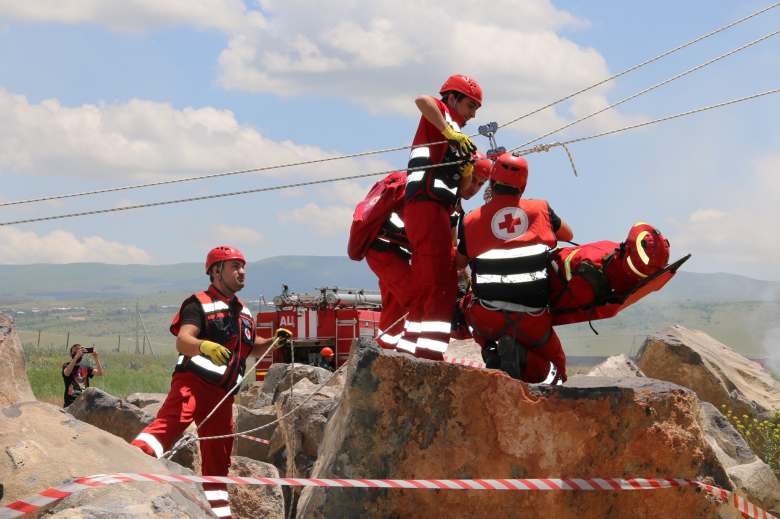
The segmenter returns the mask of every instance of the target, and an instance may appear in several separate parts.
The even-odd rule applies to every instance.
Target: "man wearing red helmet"
[[[442,360],[449,342],[452,310],[457,294],[457,287],[450,221],[450,217],[464,191],[471,182],[473,164],[469,162],[437,167],[441,164],[456,161],[469,160],[476,147],[460,129],[475,115],[483,100],[481,86],[471,77],[456,74],[447,79],[440,89],[441,100],[428,96],[418,97],[415,102],[422,115],[414,140],[408,166],[410,170],[407,176],[405,218],[406,232],[412,252],[409,283],[414,293],[403,335],[398,342],[397,349],[424,358]]]
[[[457,267],[471,266],[473,292],[463,300],[462,308],[475,340],[481,345],[487,367],[502,369],[514,377],[529,382],[543,382],[548,375],[550,362],[554,365],[559,379],[566,381],[566,363],[559,339],[552,328],[552,321],[548,306],[550,301],[547,274],[548,253],[557,245],[558,240],[571,240],[574,236],[569,226],[555,214],[546,201],[521,198],[527,182],[528,168],[525,159],[506,153],[497,158],[491,172],[492,199],[466,216],[459,232]]]
[[[256,338],[254,322],[251,312],[235,295],[244,287],[246,259],[238,249],[227,246],[218,246],[207,254],[206,271],[211,283],[207,290],[193,294],[183,302],[170,327],[171,333],[176,336],[176,347],[179,354],[172,378],[170,392],[155,418],[131,443],[150,455],[160,458],[193,421],[200,426],[197,432],[199,436],[211,436],[233,433],[232,395],[221,404],[207,421],[203,421],[228,392],[243,380],[246,357],[263,355],[275,339]],[[203,475],[224,476],[228,474],[233,440],[229,438],[202,441],[200,446]],[[226,484],[204,484],[205,493],[214,514],[222,518],[231,516]],[[275,337],[282,343],[292,336],[288,330],[279,328]]]

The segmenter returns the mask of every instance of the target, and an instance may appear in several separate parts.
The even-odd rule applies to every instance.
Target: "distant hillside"
[[[207,282],[202,263],[186,263],[170,265],[114,265],[95,263],[79,263],[60,265],[45,264],[27,265],[0,265],[0,300],[47,299],[59,300],[124,298],[165,293],[188,293],[201,287]],[[278,256],[248,264],[247,283],[243,292],[246,298],[254,298],[262,294],[268,299],[280,293],[282,283],[287,283],[292,290],[303,291],[325,286],[377,289],[376,278],[365,264],[352,261],[345,257],[311,256]]]
[[[0,265],[0,300],[41,299],[59,299],[63,300],[124,298],[165,293],[180,294],[190,292],[205,284],[202,263],[186,263],[170,265],[113,265],[94,263],[60,265],[41,264],[35,265]],[[324,286],[336,286],[346,288],[377,288],[376,279],[364,262],[354,262],[345,257],[323,256],[278,256],[251,263],[247,269],[247,284],[243,292],[246,298],[255,298],[261,294],[269,299],[280,292],[282,283],[287,283],[292,290],[305,291]],[[780,302],[780,282],[761,281],[733,274],[707,274],[680,272],[663,291],[652,295],[648,300],[658,302],[684,302],[688,301],[725,303],[751,301]]]

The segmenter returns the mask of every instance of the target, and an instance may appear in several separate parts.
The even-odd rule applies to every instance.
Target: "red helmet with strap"
[[[473,172],[475,176],[480,178],[486,181],[489,180],[492,167],[493,167],[493,162],[486,157],[483,153],[477,152],[475,157],[474,168]]]
[[[215,264],[219,262],[231,260],[241,260],[245,265],[246,260],[243,254],[237,249],[233,247],[224,245],[213,248],[207,255],[205,268],[207,275],[211,267]]]
[[[449,77],[444,83],[439,90],[440,94],[444,94],[446,92],[454,91],[462,94],[470,98],[476,102],[481,106],[482,102],[482,88],[476,80],[468,76],[457,74]]]
[[[669,242],[656,228],[640,221],[632,226],[625,243],[626,253],[625,260],[630,270],[640,278],[644,278],[655,273],[665,267],[669,259]]]
[[[492,167],[490,175],[490,179],[495,183],[511,186],[523,191],[526,186],[528,175],[528,166],[527,161],[522,157],[518,157],[508,152],[498,157]]]

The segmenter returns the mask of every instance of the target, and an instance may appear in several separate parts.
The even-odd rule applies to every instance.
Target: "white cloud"
[[[756,162],[752,171],[748,170],[740,177],[742,187],[735,189],[728,185],[730,205],[722,207],[697,209],[689,215],[686,222],[677,225],[670,234],[670,240],[675,250],[692,252],[699,270],[732,270],[746,271],[765,279],[778,279],[775,258],[780,257],[780,240],[774,239],[773,224],[780,220],[780,155],[770,155]]]
[[[226,88],[288,96],[313,93],[347,97],[362,104],[375,113],[400,113],[411,116],[418,115],[412,99],[422,93],[433,93],[447,76],[453,73],[465,73],[476,77],[484,86],[486,102],[479,114],[479,121],[495,120],[504,121],[608,76],[609,70],[603,57],[595,49],[585,48],[555,33],[562,28],[583,27],[585,23],[565,11],[557,9],[547,0],[503,0],[486,5],[460,0],[440,4],[403,0],[391,3],[365,2],[356,10],[354,2],[342,0],[329,1],[327,10],[312,10],[310,2],[301,0],[264,0],[261,5],[268,23],[231,33],[228,47],[220,55],[221,82]],[[559,125],[572,116],[580,116],[607,105],[605,87],[577,98],[567,108],[545,112],[522,123],[518,128],[540,132]],[[591,127],[612,127],[625,121],[616,113],[608,113],[588,123]],[[522,20],[522,24],[505,23],[507,19]]]
[[[258,23],[263,20],[259,12],[248,12],[242,0],[66,0],[40,0],[30,1],[0,0],[0,15],[8,18],[36,22],[54,22],[70,24],[83,23],[97,23],[114,30],[145,30],[162,26],[187,25],[203,28],[215,28],[223,30],[230,30],[246,24],[248,18]]]
[[[353,211],[354,207],[338,206],[333,206],[321,207],[314,203],[310,203],[305,206],[288,211],[281,212],[277,214],[277,219],[282,223],[290,222],[302,224],[310,231],[315,231],[320,234],[326,236],[334,236],[338,235],[342,236],[348,231],[351,221]]]
[[[255,245],[263,242],[265,238],[263,234],[254,229],[246,227],[242,227],[234,225],[213,225],[211,229],[212,234],[217,242],[238,245]]]
[[[135,99],[121,103],[68,107],[55,100],[45,100],[37,104],[29,102],[24,96],[14,95],[0,88],[0,167],[16,173],[100,178],[111,181],[130,177],[143,180],[176,177],[235,170],[322,158],[334,155],[316,147],[299,145],[290,141],[275,141],[268,139],[252,127],[240,124],[232,112],[211,107],[177,109],[169,104]],[[290,176],[300,174],[323,176],[333,174],[333,164],[270,171],[244,177]],[[339,174],[346,175],[364,172],[369,161],[338,161]]]
[[[0,250],[0,264],[58,263],[93,262],[123,264],[143,264],[151,262],[151,257],[147,252],[135,246],[107,240],[98,236],[91,236],[80,239],[71,233],[59,230],[42,235],[13,228],[2,228],[0,232],[0,242],[3,246]]]

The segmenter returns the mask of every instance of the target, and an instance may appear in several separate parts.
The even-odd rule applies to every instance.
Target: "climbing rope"
[[[224,193],[205,195],[194,197],[103,209],[57,215],[0,222],[0,227],[29,223],[64,219],[82,216],[118,212],[136,209],[236,196],[255,193],[280,190],[341,181],[389,174],[393,171],[414,171],[460,164],[464,161],[453,161],[432,166],[413,168],[406,168],[324,179]],[[780,92],[780,87],[747,96],[722,102],[632,125],[588,136],[555,143],[537,145],[530,148],[525,148],[521,145],[511,149],[516,155],[528,155],[534,153],[545,152],[556,147],[561,147],[655,124],[751,100]]]
[[[606,111],[617,107],[629,101],[637,98],[654,90],[686,76],[692,73],[762,42],[780,33],[779,29],[747,43],[691,68],[628,96],[616,102],[542,135],[520,145],[514,149],[524,148],[535,143],[594,117]]]
[[[0,202],[0,207],[5,207],[88,196],[168,185],[203,180],[302,166],[321,164],[334,161],[366,157],[410,149],[416,146],[399,146],[387,148],[301,161],[297,161],[253,168],[166,180],[147,183],[121,186],[71,193],[50,195],[26,199],[4,202]],[[559,104],[662,59],[670,55],[736,26],[780,6],[780,2],[776,2],[766,7],[695,38],[676,47],[667,50],[656,56],[637,64],[588,86],[501,124],[498,128],[506,127]],[[429,143],[425,146],[447,143],[446,140],[434,143]],[[480,133],[475,133],[469,137],[476,137]],[[538,138],[543,139],[548,135]]]

